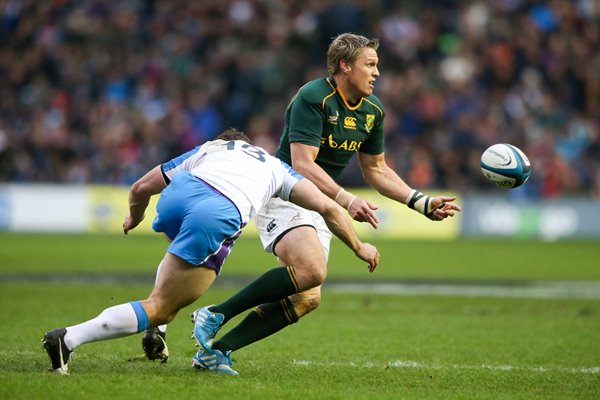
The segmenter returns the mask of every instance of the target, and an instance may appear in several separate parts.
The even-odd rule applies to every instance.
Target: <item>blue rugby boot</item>
[[[224,354],[218,350],[213,350],[205,351],[201,348],[192,359],[193,367],[200,370],[207,370],[219,374],[223,374],[235,376],[240,374],[232,368],[231,351],[229,351]]]
[[[220,328],[224,320],[224,315],[219,313],[214,313],[208,310],[210,306],[206,306],[193,312],[191,316],[194,323],[193,338],[195,338],[197,342],[206,352],[210,351],[214,337]]]

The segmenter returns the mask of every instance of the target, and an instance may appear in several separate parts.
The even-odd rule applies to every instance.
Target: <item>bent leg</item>
[[[167,328],[167,324],[163,324],[158,326],[157,325],[158,330],[164,334],[166,332]],[[157,269],[155,281],[155,285],[157,283],[161,268],[162,262],[161,262],[158,267]]]
[[[273,268],[262,275],[224,302],[209,308],[211,312],[222,314],[224,318],[224,323],[240,313],[260,304],[275,302],[297,293],[314,287],[322,283],[326,275],[326,265],[325,256],[314,228],[307,226],[302,226],[293,229],[284,235],[277,244],[276,249],[281,261],[288,267]]]
[[[318,307],[320,300],[320,285],[318,287],[296,294],[280,301],[260,305],[250,312],[244,320],[230,331],[213,344],[212,348],[219,350],[224,353],[228,351],[234,351],[265,338],[279,331],[292,324],[296,323],[299,319]]]
[[[218,350],[225,354],[229,351],[234,351],[250,344],[261,340],[298,321],[298,317],[295,313],[291,302],[287,298],[280,301],[260,305],[253,310],[235,327],[212,345],[213,349]]]
[[[162,263],[160,275],[150,296],[145,300],[122,304],[106,309],[95,318],[74,326],[68,327],[64,340],[68,348],[72,350],[85,343],[122,337],[141,332],[147,328],[170,322],[181,308],[190,304],[203,294],[210,286],[216,277],[216,273],[210,269],[199,267],[194,267],[177,256],[167,253]]]
[[[162,264],[161,270],[154,288],[148,298],[141,302],[148,315],[151,327],[168,323],[173,320],[179,310],[197,300],[212,284],[216,278],[216,272],[211,269],[203,267],[195,267],[177,256],[167,252]]]
[[[325,281],[327,274],[327,257],[324,251],[321,243],[314,228],[309,226],[300,226],[286,233],[279,241],[274,248],[274,252],[284,265],[294,265],[299,288],[302,291],[321,285]]]
[[[212,348],[220,351],[225,354],[228,351],[234,351],[272,335],[278,332],[284,328],[297,322],[301,318],[319,306],[321,295],[321,287],[319,286],[297,294],[296,294],[280,301],[260,305],[253,310],[234,328],[213,344]]]
[[[220,304],[209,307],[209,311],[223,315],[222,325],[238,314],[260,304],[273,302],[284,298],[299,291],[294,266],[288,266],[286,267],[279,267],[269,270],[228,299]]]
[[[275,250],[281,261],[289,265],[294,265],[298,286],[303,291],[299,293],[292,293],[282,300],[260,305],[234,328],[213,344],[213,348],[224,352],[238,349],[265,338],[298,321],[302,317],[318,307],[320,303],[320,286],[326,276],[326,259],[319,240],[314,229],[310,227],[298,227],[287,233],[277,244]]]
[[[159,360],[164,363],[169,359],[169,351],[166,342],[166,336],[167,324],[163,324],[152,328],[147,328],[144,333],[141,340],[142,349],[145,357],[141,358],[136,357],[130,358],[130,360],[143,359],[147,359],[151,361],[155,360]],[[162,262],[161,262],[156,270],[155,284],[157,283],[161,268]],[[165,233],[168,242],[172,242],[171,241]]]

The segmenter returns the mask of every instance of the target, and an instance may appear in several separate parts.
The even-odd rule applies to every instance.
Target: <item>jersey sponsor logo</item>
[[[374,126],[375,120],[375,115],[371,114],[367,114],[366,116],[365,127],[366,131],[369,133]]]
[[[348,116],[344,118],[344,128],[351,129],[356,129],[356,117],[348,117]]]
[[[339,117],[339,113],[340,112],[336,111],[336,115],[334,116],[328,116],[328,122],[331,124],[337,125]]]
[[[321,138],[321,145],[329,146],[330,148],[355,152],[359,150],[361,146],[362,142],[361,141],[349,140],[347,139],[342,142],[338,142],[334,140],[333,135],[330,134],[327,138]]]

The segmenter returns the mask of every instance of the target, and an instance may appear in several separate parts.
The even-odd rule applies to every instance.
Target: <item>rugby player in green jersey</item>
[[[285,126],[276,155],[318,186],[323,192],[344,207],[355,220],[368,223],[377,228],[376,206],[367,200],[359,198],[338,185],[335,180],[354,154],[358,154],[358,161],[365,181],[382,195],[402,203],[435,221],[442,220],[460,211],[460,207],[452,203],[454,197],[441,196],[431,197],[409,187],[386,163],[384,153],[384,107],[372,91],[379,76],[377,51],[380,41],[349,33],[344,33],[335,38],[330,45],[327,54],[328,77],[315,80],[304,85],[292,99],[285,113]],[[320,287],[326,277],[331,234],[321,217],[317,214],[280,199],[271,199],[257,216],[256,225],[266,251],[273,252],[287,268],[277,268],[269,271],[223,303],[198,309],[194,314],[194,337],[205,350],[217,349],[223,352],[233,351],[264,338],[284,328],[318,307],[321,299]],[[213,343],[213,339],[219,328],[235,315],[258,305],[238,326]],[[289,295],[276,302],[256,305],[257,294],[273,291],[272,287],[285,288]]]

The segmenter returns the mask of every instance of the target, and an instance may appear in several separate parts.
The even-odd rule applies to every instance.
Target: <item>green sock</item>
[[[269,270],[224,302],[208,309],[213,312],[223,314],[225,318],[223,324],[230,319],[244,311],[261,304],[273,302],[287,297],[292,294],[298,293],[299,289],[293,265],[286,267],[279,267]]]
[[[220,351],[224,354],[228,351],[233,351],[265,338],[298,321],[299,319],[290,300],[286,298],[280,301],[261,305],[249,313],[247,317],[243,320],[234,328],[213,344],[212,348]]]

